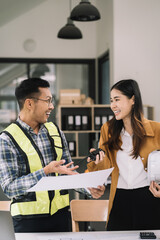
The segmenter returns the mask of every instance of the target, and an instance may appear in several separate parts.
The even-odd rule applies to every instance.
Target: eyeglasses
[[[55,105],[55,100],[51,98],[49,99],[44,99],[33,97],[30,98],[32,99],[39,100],[47,103],[49,108],[50,104]]]

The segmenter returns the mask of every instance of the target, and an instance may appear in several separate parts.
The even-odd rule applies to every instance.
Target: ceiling
[[[0,0],[0,27],[1,27],[11,21],[30,10],[40,4],[46,0],[43,0]],[[0,83],[0,87],[3,87],[11,82],[13,78],[13,76],[16,77],[20,75],[21,74],[26,72],[26,68],[25,65],[21,64],[13,64],[7,63],[9,64],[2,64],[1,62],[0,67],[0,76],[1,80]]]
[[[0,0],[0,27],[1,27],[9,22],[23,14],[28,11],[45,1],[46,0]]]
[[[20,16],[24,14],[32,9],[36,7],[47,0],[0,0],[0,27],[2,27]],[[26,73],[26,65],[22,64],[2,63],[0,63],[0,88],[4,87],[12,81],[13,77],[16,78]]]

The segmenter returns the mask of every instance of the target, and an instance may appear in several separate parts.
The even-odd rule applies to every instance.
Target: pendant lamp
[[[57,35],[58,38],[65,39],[80,39],[82,38],[82,34],[79,28],[76,27],[73,22],[70,18],[71,17],[68,17],[67,22],[67,24],[59,30],[58,34]],[[71,0],[70,1],[70,13],[71,11]]]
[[[72,20],[69,18],[68,17],[67,24],[65,26],[60,29],[57,36],[59,37],[57,38],[68,39],[80,39],[82,38],[82,34],[80,30],[74,25]]]
[[[74,8],[73,9],[71,12],[71,14],[70,18],[75,21],[92,21],[99,20],[101,17],[99,12],[97,8],[90,3],[89,0],[81,0],[81,2]]]

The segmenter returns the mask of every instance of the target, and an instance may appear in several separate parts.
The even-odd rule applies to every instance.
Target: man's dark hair
[[[39,78],[28,78],[30,79],[23,80],[20,84],[20,85],[16,87],[15,91],[15,95],[19,105],[20,111],[23,107],[24,103],[27,98],[29,98],[33,97],[35,93],[39,93],[39,88],[49,88],[50,86],[49,82],[43,79]]]

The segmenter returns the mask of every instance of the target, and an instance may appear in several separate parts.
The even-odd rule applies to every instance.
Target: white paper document
[[[62,189],[60,190],[67,189],[85,188],[92,187],[96,187],[104,184],[111,173],[113,169],[114,168],[109,168],[111,169],[102,170],[93,172],[83,173],[74,175],[56,176],[58,177],[52,176],[44,177],[34,186],[27,191],[29,192],[40,191],[44,191],[55,190]]]
[[[43,235],[37,235],[37,240],[107,240],[139,240],[139,232],[135,231],[135,232],[124,231],[118,232],[119,231],[110,232],[106,231],[102,231],[100,232],[78,232],[72,233],[74,232],[68,233],[70,232],[64,233],[47,233]]]

